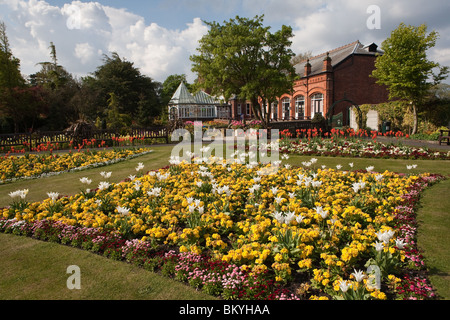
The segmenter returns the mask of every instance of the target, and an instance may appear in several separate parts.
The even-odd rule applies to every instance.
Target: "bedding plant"
[[[74,152],[60,153],[47,153],[41,154],[27,153],[23,155],[10,155],[0,156],[0,183],[10,182],[19,179],[27,179],[41,177],[41,176],[76,170],[81,170],[110,164],[125,160],[151,152],[149,148],[135,148],[125,149],[106,150],[96,151],[98,150],[86,150]]]
[[[90,189],[84,189],[87,179],[81,179],[79,195],[62,196],[54,192],[43,202],[30,203],[26,202],[26,189],[11,194],[12,200],[11,206],[1,210],[0,230],[80,247],[116,259],[128,261],[187,283],[210,294],[227,299],[432,299],[434,294],[426,279],[420,275],[424,267],[416,247],[414,208],[424,187],[437,181],[442,177],[427,174],[417,175],[374,171],[373,167],[357,171],[321,169],[315,159],[301,167],[238,164],[211,159],[208,163],[185,163],[172,159],[170,166],[143,174],[134,175],[117,184],[105,181]]]
[[[333,129],[329,132],[324,132],[320,129],[315,128],[313,129],[297,129],[294,133],[288,130],[284,130],[280,132],[280,153],[316,156],[333,156],[373,158],[398,159],[418,159],[431,160],[436,159],[445,160],[450,159],[450,152],[434,150],[427,147],[415,147],[402,144],[400,139],[409,137],[400,132],[387,132],[383,134],[377,131],[360,130],[356,131],[350,128],[344,129]],[[397,142],[384,143],[377,140],[381,136],[397,139]]]

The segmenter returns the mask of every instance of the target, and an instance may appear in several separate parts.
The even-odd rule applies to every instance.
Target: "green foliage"
[[[289,61],[294,55],[290,48],[291,43],[289,39],[293,36],[291,27],[284,26],[277,32],[271,34],[268,27],[263,27],[263,16],[257,16],[253,19],[237,17],[221,24],[214,22],[205,23],[210,27],[209,32],[199,42],[198,54],[190,57],[193,64],[192,70],[198,73],[199,81],[203,87],[210,89],[213,94],[222,95],[227,99],[234,95],[252,102],[253,113],[259,120],[263,120],[259,98],[272,103],[279,95],[291,91],[295,70]],[[269,121],[268,114],[265,121]]]
[[[362,123],[365,124],[367,120],[367,114],[370,110],[374,110],[378,112],[378,127],[381,127],[382,121],[387,121],[391,122],[391,129],[394,130],[407,131],[405,125],[409,123],[405,122],[405,116],[412,113],[409,107],[404,101],[389,101],[391,102],[382,103],[374,105],[368,104],[361,105],[360,108],[362,116]],[[359,121],[359,115],[360,114],[356,113],[357,121]],[[372,129],[378,130],[378,128],[374,128]]]
[[[431,87],[447,77],[448,71],[448,67],[442,67],[437,63],[427,59],[427,50],[435,46],[438,35],[437,31],[427,32],[427,27],[424,23],[418,27],[410,26],[401,23],[382,44],[381,48],[385,53],[377,57],[375,64],[375,69],[371,75],[377,79],[377,83],[388,87],[389,91],[389,98],[393,100],[397,99],[411,103],[414,117],[414,126],[413,133],[417,132],[417,110],[423,106],[423,102]],[[440,71],[436,75],[434,72],[436,69]],[[433,78],[433,83],[427,80]]]
[[[110,97],[108,100],[108,107],[105,112],[106,116],[107,128],[110,129],[120,130],[124,130],[131,125],[131,118],[128,114],[120,113],[120,109],[119,103],[117,97],[114,93],[110,93]]]
[[[4,22],[0,21],[0,89],[9,88],[20,87],[24,86],[25,82],[20,72],[20,60],[14,57],[11,51],[9,44],[8,38],[6,32],[6,26]]]
[[[104,55],[104,64],[98,67],[91,78],[86,79],[89,86],[93,89],[98,91],[98,98],[97,102],[103,110],[108,108],[110,94],[114,93],[119,108],[118,112],[122,114],[127,114],[139,122],[145,122],[149,117],[158,115],[162,109],[158,95],[159,84],[155,82],[150,78],[141,74],[139,70],[135,67],[133,63],[121,58],[118,54],[114,52],[111,57]],[[144,119],[137,118],[141,115]]]

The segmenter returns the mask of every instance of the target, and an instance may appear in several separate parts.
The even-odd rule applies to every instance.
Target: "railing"
[[[169,141],[169,130],[164,126],[156,126],[158,127],[140,128],[133,128],[128,132],[124,134],[113,130],[100,130],[86,131],[76,135],[71,132],[61,131],[45,131],[30,133],[0,134],[0,152],[12,147],[23,147],[27,150],[30,151],[40,145],[57,144],[67,144],[71,146],[76,147],[84,141],[92,141],[103,142],[113,144],[121,139],[131,139],[132,142],[137,139],[155,139],[160,138],[165,139],[167,144]]]

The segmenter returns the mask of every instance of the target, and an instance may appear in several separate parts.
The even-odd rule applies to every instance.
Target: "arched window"
[[[323,94],[319,93],[318,93],[311,96],[311,119],[313,119],[315,114],[318,113],[323,114],[323,102],[324,98]]]
[[[291,104],[290,98],[284,98],[282,101],[282,105],[283,119],[288,120],[289,120],[290,116],[290,102]]]
[[[305,97],[303,96],[297,96],[295,100],[295,118],[298,119],[302,120],[304,119],[304,115]]]
[[[277,119],[278,121],[278,102],[272,102],[271,108],[272,114],[272,119],[276,121]]]
[[[177,120],[179,116],[178,112],[178,108],[174,106],[171,106],[169,112],[169,116],[170,120]]]

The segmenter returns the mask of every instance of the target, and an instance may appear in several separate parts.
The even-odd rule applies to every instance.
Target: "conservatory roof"
[[[222,104],[222,102],[218,100],[214,97],[210,95],[203,91],[200,91],[194,95],[195,100],[196,98],[197,104],[202,104],[213,105]]]
[[[222,105],[223,103],[219,100],[203,91],[199,91],[194,95],[191,94],[184,83],[185,82],[181,82],[179,86],[170,100],[169,105],[181,105],[185,104],[192,105]]]
[[[191,94],[188,90],[184,82],[181,82],[179,86],[173,95],[169,103],[170,104],[177,104],[175,105],[182,104],[196,104],[197,100]]]

